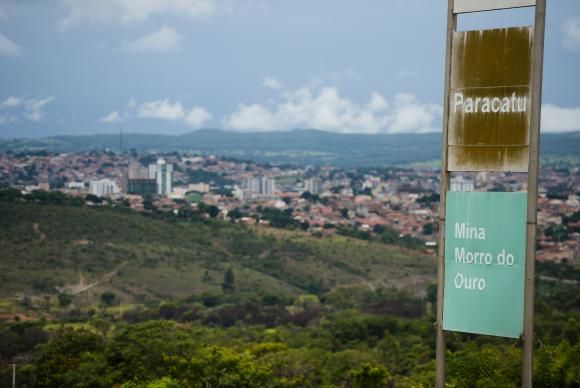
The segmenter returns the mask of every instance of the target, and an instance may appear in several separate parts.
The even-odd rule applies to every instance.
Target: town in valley
[[[237,223],[299,230],[319,236],[337,233],[364,239],[376,238],[385,242],[423,249],[435,254],[438,241],[439,170],[429,166],[423,167],[338,168],[340,167],[261,163],[211,155],[199,155],[184,153],[142,153],[132,150],[127,152],[97,151],[74,153],[24,152],[0,154],[0,185],[17,189],[24,193],[39,191],[57,191],[82,199],[91,205],[125,207],[144,212],[169,212],[178,217],[189,217],[196,214],[201,217],[222,219]],[[552,163],[541,168],[538,204],[538,261],[571,262],[580,256],[580,221],[579,217],[580,167],[571,163]],[[497,174],[481,172],[453,175],[451,182],[451,191],[521,191],[526,189],[526,174]]]

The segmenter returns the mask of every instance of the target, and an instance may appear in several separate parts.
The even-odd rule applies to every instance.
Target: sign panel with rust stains
[[[530,26],[497,29],[455,32],[453,37],[449,113],[448,142],[448,171],[501,171],[524,172],[528,171],[529,151],[531,66],[533,30]]]

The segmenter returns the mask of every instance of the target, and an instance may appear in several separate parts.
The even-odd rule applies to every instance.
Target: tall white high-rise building
[[[319,194],[320,192],[320,181],[316,178],[309,178],[304,181],[304,191],[308,191],[312,194]]]
[[[260,180],[260,194],[266,196],[270,196],[274,195],[276,188],[275,179],[266,177],[262,177]]]
[[[250,178],[245,181],[244,189],[253,195],[264,196],[271,196],[275,194],[276,188],[275,179],[266,177],[260,177],[258,178]]]
[[[260,178],[248,178],[245,182],[245,186],[244,188],[252,194],[259,194],[260,192]]]
[[[167,195],[171,193],[173,189],[172,183],[173,165],[171,164],[167,164],[163,158],[159,158],[156,164],[149,164],[149,175],[155,178],[157,185],[157,194],[162,195]]]

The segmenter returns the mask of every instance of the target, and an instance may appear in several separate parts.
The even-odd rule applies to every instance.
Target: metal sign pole
[[[437,307],[436,338],[436,388],[443,388],[445,385],[445,353],[446,349],[445,340],[445,336],[442,325],[443,321],[443,316],[445,265],[445,232],[446,194],[449,188],[449,175],[447,161],[448,126],[449,112],[449,98],[450,92],[452,44],[453,34],[456,29],[457,21],[457,16],[453,13],[454,0],[448,0],[445,71],[444,102],[442,148],[441,170],[440,193],[439,230],[438,273]]]
[[[525,282],[524,297],[524,336],[522,387],[531,388],[533,375],[534,313],[534,282],[536,247],[537,204],[538,192],[539,151],[543,64],[545,25],[546,0],[536,0],[532,61],[532,79],[529,154],[527,217]]]

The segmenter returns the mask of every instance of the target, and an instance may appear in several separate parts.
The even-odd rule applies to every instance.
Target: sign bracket
[[[446,349],[445,338],[445,333],[443,329],[444,280],[445,276],[445,224],[446,194],[449,189],[450,180],[447,162],[448,126],[449,112],[451,69],[451,48],[453,39],[453,35],[457,27],[457,15],[453,12],[454,4],[454,0],[448,0],[446,40],[445,78],[444,95],[443,127],[442,146],[442,161],[440,187],[439,236],[438,268],[437,310],[436,335],[436,387],[445,387],[445,353]]]
[[[541,116],[541,107],[545,25],[546,0],[537,0],[535,10],[534,32],[532,58],[532,79],[529,154],[527,217],[525,281],[524,296],[524,322],[522,387],[531,388],[533,376],[534,312],[534,290],[536,243],[538,183],[539,161],[539,151]]]

